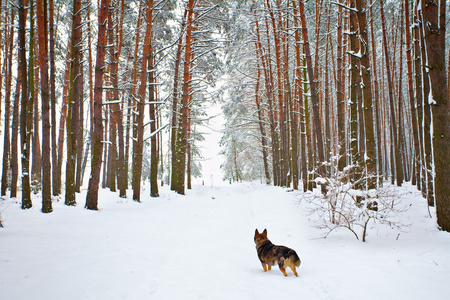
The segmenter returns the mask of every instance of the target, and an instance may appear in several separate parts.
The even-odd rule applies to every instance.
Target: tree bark
[[[105,60],[106,36],[106,23],[108,12],[109,0],[101,0],[98,15],[98,30],[97,53],[95,72],[94,99],[94,130],[92,136],[92,150],[91,175],[89,181],[88,190],[86,200],[85,208],[92,210],[98,210],[98,193],[102,160],[103,144],[102,145],[103,133],[102,110],[103,78],[103,71]]]
[[[404,17],[406,26],[405,25],[406,35],[406,54],[407,64],[408,86],[408,92],[412,125],[414,158],[413,156],[414,171],[412,179],[412,184],[417,184],[420,188],[421,176],[420,168],[421,160],[419,142],[419,135],[418,133],[419,129],[418,125],[417,120],[416,100],[414,94],[413,79],[412,56],[411,52],[412,52],[414,45],[411,41],[410,20],[410,11],[409,0],[404,0],[404,9],[405,13]]]
[[[37,23],[39,43],[39,61],[41,85],[41,98],[42,106],[41,110],[42,114],[42,121],[41,119],[42,127],[42,212],[47,213],[53,212],[52,211],[51,169],[50,132],[50,102],[49,87],[48,64],[48,47],[46,44],[47,39],[46,24],[47,23],[44,17],[43,4],[42,0],[36,0],[37,14]]]
[[[21,72],[22,65],[19,56],[19,61],[17,67],[17,77],[16,88],[14,97],[13,112],[12,122],[11,143],[12,141],[11,150],[11,157],[10,161],[11,177],[10,193],[10,197],[13,198],[17,197],[17,185],[19,169],[18,162],[18,140],[20,120],[20,111],[19,113],[20,106],[21,76]]]
[[[129,163],[130,143],[130,128],[132,138],[135,139],[137,135],[136,131],[135,122],[136,117],[135,114],[136,100],[138,96],[136,92],[137,82],[138,61],[139,47],[140,34],[140,30],[142,19],[142,11],[143,3],[141,0],[139,7],[136,29],[135,41],[133,57],[132,80],[131,78],[132,83],[130,95],[128,102],[127,130],[125,156],[125,165],[127,175],[128,173]],[[126,185],[128,188],[128,175],[126,177]],[[135,146],[133,142],[131,146]]]
[[[344,95],[343,87],[345,79],[343,60],[343,29],[342,31],[343,23],[343,17],[342,6],[338,6],[337,33],[337,64],[336,93],[337,115],[338,146],[339,151],[338,166],[338,170],[342,171],[346,165],[347,158],[346,143],[346,130],[345,126],[346,106],[346,101]]]
[[[29,10],[30,12],[30,22],[29,57],[28,79],[29,81],[29,100],[32,105],[32,112],[30,116],[32,118],[31,123],[31,149],[32,147],[31,156],[31,187],[35,193],[40,189],[41,183],[42,164],[41,160],[40,137],[39,132],[39,117],[38,98],[36,95],[36,85],[39,91],[38,77],[40,77],[36,71],[36,61],[35,50],[37,49],[37,45],[35,41],[35,13],[34,8]],[[34,4],[32,0],[30,0],[30,4]]]
[[[179,103],[178,80],[179,82],[179,69],[181,61],[181,56],[183,45],[183,41],[184,31],[186,26],[187,16],[188,10],[185,10],[183,19],[182,20],[181,29],[177,47],[174,71],[173,93],[172,108],[171,131],[171,160],[172,164],[171,181],[171,190],[175,190],[177,186],[179,186],[180,175],[179,166],[179,153],[177,145],[178,137],[180,133],[179,126],[179,121],[178,116],[180,112],[178,105]]]
[[[157,132],[157,128],[156,109],[157,105],[155,104],[156,100],[155,96],[156,94],[156,87],[155,83],[156,83],[154,67],[154,62],[153,53],[151,53],[149,58],[149,62],[148,69],[150,70],[149,75],[149,114],[150,120],[151,138],[151,145],[150,180],[150,185],[151,189],[150,194],[151,197],[159,197],[158,184],[158,153],[157,142],[159,134]]]
[[[50,66],[50,92],[51,114],[51,134],[52,156],[51,160],[52,168],[52,193],[55,197],[61,193],[55,184],[58,175],[57,168],[58,160],[57,137],[57,133],[56,103],[56,82],[55,75],[56,71],[55,56],[55,39],[54,16],[54,0],[49,0],[49,36],[50,48],[49,52]]]
[[[180,172],[176,182],[172,182],[172,187],[170,188],[180,194],[185,195],[186,159],[188,147],[188,120],[189,104],[190,80],[191,59],[192,55],[191,51],[192,33],[193,26],[194,2],[193,0],[189,0],[186,7],[187,13],[185,48],[185,52],[183,72],[183,92],[180,113],[181,111],[179,123],[180,127],[175,138],[176,138],[177,160],[174,165],[172,160],[172,172]]]
[[[1,195],[6,196],[8,186],[10,165],[10,159],[11,141],[10,136],[11,102],[11,92],[12,70],[12,56],[14,41],[14,15],[15,14],[11,13],[10,26],[6,27],[5,34],[5,57],[4,61],[5,77],[5,108],[4,131],[4,138],[2,168],[2,172]],[[8,29],[11,29],[8,35]]]
[[[305,55],[306,57],[307,69],[311,92],[311,97],[313,113],[313,123],[317,142],[318,164],[318,172],[319,176],[325,176],[324,168],[323,168],[322,164],[325,158],[324,151],[324,147],[322,131],[322,127],[320,122],[319,99],[319,92],[317,87],[317,83],[315,80],[310,48],[307,28],[306,25],[306,20],[304,4],[304,0],[299,0],[299,7],[301,23],[301,27],[304,44]]]
[[[390,61],[389,50],[388,52],[387,36],[384,12],[384,0],[380,0],[380,9],[382,26],[383,36],[383,46],[384,54],[385,58],[388,87],[389,104],[390,108],[392,128],[391,127],[392,135],[392,142],[394,147],[393,150],[395,158],[395,166],[396,182],[399,187],[403,181],[403,172],[401,162],[401,154],[399,149],[398,127],[397,123],[394,105],[393,85],[392,80]]]
[[[286,149],[287,147],[286,120],[283,92],[284,88],[283,83],[284,80],[282,74],[283,69],[282,64],[286,63],[282,58],[281,43],[280,39],[285,36],[282,30],[282,26],[280,6],[280,1],[276,0],[278,17],[278,26],[276,23],[275,15],[270,5],[270,1],[266,0],[266,4],[270,17],[272,25],[274,43],[276,68],[278,111],[278,117],[280,138],[279,143],[279,161],[276,163],[279,164],[279,172],[280,172],[277,185],[283,186],[287,186],[287,175],[289,171],[289,168]]]
[[[381,125],[382,119],[381,106],[381,98],[379,90],[379,84],[377,68],[376,50],[375,42],[374,25],[373,21],[374,17],[373,12],[373,0],[372,0],[369,8],[370,12],[370,18],[369,16],[370,23],[371,41],[372,67],[374,88],[373,89],[374,95],[374,99],[373,103],[375,110],[375,117],[377,137],[377,151],[378,181],[381,185],[382,181],[383,167],[382,160],[382,132]]]
[[[32,102],[28,100],[28,81],[27,72],[26,47],[25,43],[26,33],[26,23],[25,0],[19,0],[19,62],[21,65],[21,111],[20,125],[21,145],[21,149],[22,157],[21,155],[22,169],[22,209],[27,209],[32,207],[30,188],[30,148],[32,125]]]
[[[140,202],[141,181],[142,171],[143,148],[144,122],[145,105],[147,81],[147,72],[152,53],[152,34],[153,4],[153,0],[148,0],[146,6],[146,28],[144,40],[143,56],[141,64],[141,68],[139,92],[139,99],[137,105],[137,114],[136,118],[137,134],[137,138],[134,143],[133,152],[133,179],[132,183],[133,187],[133,200],[139,202]]]
[[[414,53],[414,100],[417,106],[416,111],[417,122],[418,126],[418,130],[420,162],[419,169],[420,167],[421,189],[423,197],[427,197],[427,187],[426,180],[427,176],[425,170],[425,158],[423,126],[423,97],[422,74],[421,51],[420,41],[421,41],[420,35],[419,31],[422,31],[419,22],[419,18],[417,8],[417,3],[415,3],[414,8],[414,16],[412,29],[413,33]]]
[[[260,90],[261,70],[259,67],[259,63],[257,63],[257,79],[255,87],[255,102],[257,110],[258,119],[258,123],[261,136],[261,143],[263,158],[264,171],[266,184],[270,184],[270,175],[268,162],[267,143],[267,138],[266,133],[263,122],[264,122],[262,114],[262,110],[260,102],[261,102],[260,95],[259,96]]]
[[[71,56],[71,67],[69,84],[71,88],[69,89],[67,117],[66,123],[67,133],[67,161],[66,166],[65,199],[65,204],[69,206],[76,205],[76,171],[77,145],[79,130],[79,117],[80,107],[83,97],[83,82],[81,66],[81,33],[81,17],[80,13],[81,7],[81,0],[74,0],[73,5],[73,10]]]
[[[363,95],[364,113],[365,150],[365,155],[366,177],[367,188],[372,189],[376,187],[376,160],[374,127],[373,114],[372,89],[371,66],[369,56],[369,42],[367,28],[367,21],[366,12],[367,12],[365,0],[356,0],[356,8],[358,12],[359,33],[361,40],[361,65],[362,83],[361,83]]]
[[[358,112],[361,113],[362,102],[361,79],[360,61],[357,55],[360,51],[357,36],[358,25],[357,21],[356,4],[356,0],[351,0],[350,5],[351,9],[349,23],[349,38],[350,50],[349,54],[350,68],[350,134],[350,148],[353,167],[352,171],[353,171],[352,175],[353,181],[357,184],[357,188],[363,188],[361,178],[362,180],[362,167],[363,161],[360,160],[365,156],[362,155],[364,147],[361,145],[362,135],[363,127],[359,125],[358,120],[362,121],[362,116],[358,117]]]
[[[301,109],[304,108],[303,97],[303,89],[302,84],[303,78],[303,74],[302,70],[303,66],[303,48],[302,44],[300,40],[300,35],[299,30],[296,30],[294,35],[295,37],[296,70],[296,75],[295,94],[298,98],[299,114],[300,144],[301,162],[301,175],[303,187],[303,191],[306,191],[308,188],[308,178],[307,155],[306,138],[305,119],[304,114],[300,113]],[[298,21],[299,17],[299,14],[295,0],[293,0],[292,3],[293,5],[295,18],[294,19],[294,25],[297,29],[299,26]]]
[[[61,187],[63,156],[64,142],[65,138],[64,134],[66,125],[68,105],[69,84],[70,74],[70,68],[71,46],[72,42],[70,40],[67,53],[66,60],[66,66],[63,81],[64,84],[62,96],[62,101],[60,113],[60,117],[58,135],[58,144],[57,148],[58,152],[57,156],[58,158],[56,169],[57,174],[54,180],[53,184],[56,190],[58,195],[61,193]]]
[[[126,177],[128,176],[125,165],[124,140],[123,113],[123,102],[122,104],[122,108],[120,104],[116,104],[114,105],[116,121],[118,130],[117,132],[118,138],[118,176],[117,180],[119,191],[119,196],[125,199],[127,186]],[[113,71],[115,72],[115,76],[113,76],[114,95],[114,99],[119,100],[118,80],[119,58],[121,54],[123,35],[123,22],[124,4],[124,0],[121,0],[120,15],[119,25],[116,30],[118,33],[118,48],[114,54],[114,62]]]
[[[433,153],[435,172],[435,200],[436,206],[437,222],[441,229],[450,232],[450,159],[448,154],[448,150],[450,146],[449,117],[449,98],[447,86],[447,77],[445,59],[446,54],[445,49],[445,34],[446,28],[445,24],[446,4],[446,0],[433,1],[435,0],[423,0],[422,6],[424,30],[431,88],[432,97],[433,129]]]
[[[256,12],[254,10],[255,24],[255,32],[257,40],[255,42],[257,56],[261,63],[262,69],[264,72],[265,83],[267,96],[268,113],[270,130],[271,138],[272,160],[272,170],[273,184],[275,185],[278,179],[277,171],[278,163],[277,165],[278,157],[278,149],[277,142],[278,138],[276,133],[273,109],[273,102],[272,75],[270,64],[270,62],[268,58],[269,54],[264,51],[262,47],[260,28],[258,20],[256,16]]]

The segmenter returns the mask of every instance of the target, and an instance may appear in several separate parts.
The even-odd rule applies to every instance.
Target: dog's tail
[[[291,249],[291,250],[289,254],[289,260],[290,258],[291,262],[293,262],[296,267],[299,267],[301,263],[301,260],[300,259],[294,250]]]

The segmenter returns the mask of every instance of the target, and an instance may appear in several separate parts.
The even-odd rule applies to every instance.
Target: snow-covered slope
[[[103,190],[100,195],[99,212],[83,210],[85,193],[78,195],[78,207],[65,207],[62,202],[54,203],[54,212],[47,215],[40,213],[40,199],[36,198],[32,209],[23,212],[14,200],[4,200],[0,208],[5,227],[0,230],[0,299],[272,299],[446,299],[450,293],[450,234],[437,231],[434,219],[430,219],[424,201],[412,187],[406,199],[412,207],[403,215],[413,223],[407,232],[399,233],[396,229],[371,227],[367,243],[358,242],[353,235],[343,230],[334,232],[325,239],[317,238],[323,234],[309,223],[304,203],[299,204],[298,194],[279,188],[253,184],[235,184],[221,187],[196,186],[184,197],[163,189],[160,198],[154,199],[147,197],[140,204]],[[302,261],[297,279],[289,269],[287,278],[275,267],[265,274],[257,258],[253,238],[255,228],[268,230],[268,236],[273,243],[285,245],[296,250]]]

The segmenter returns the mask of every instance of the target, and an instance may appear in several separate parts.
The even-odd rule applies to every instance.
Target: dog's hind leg
[[[286,271],[284,267],[280,265],[279,267],[281,272],[285,275],[283,276],[287,276],[287,275]]]
[[[296,277],[298,277],[298,273],[297,273],[295,265],[292,263],[289,265],[290,268],[293,272]]]

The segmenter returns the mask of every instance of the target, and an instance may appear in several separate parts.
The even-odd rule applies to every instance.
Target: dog
[[[301,260],[293,249],[283,246],[278,246],[273,244],[267,237],[267,228],[260,234],[256,228],[254,239],[258,256],[265,273],[267,270],[271,270],[271,266],[278,264],[281,272],[287,277],[286,268],[288,267],[292,270],[296,277],[298,277],[298,274],[295,268],[300,266]]]

